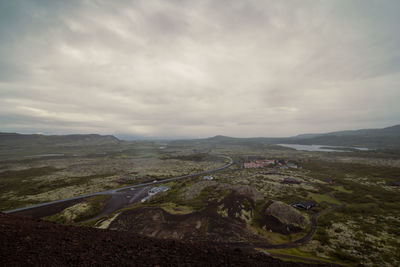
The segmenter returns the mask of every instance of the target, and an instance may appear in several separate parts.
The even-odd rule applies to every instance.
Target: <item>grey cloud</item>
[[[397,33],[399,1],[334,1],[219,1],[95,1],[88,1],[1,1],[0,6],[0,109],[1,131],[77,132],[124,133],[152,136],[208,136],[219,134],[238,136],[273,136],[359,127],[377,127],[398,123],[400,109],[394,100],[399,98],[400,65],[399,56],[400,38]]]

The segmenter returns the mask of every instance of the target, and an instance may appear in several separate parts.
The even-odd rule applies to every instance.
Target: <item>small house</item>
[[[284,165],[280,166],[275,167],[278,169],[284,170],[288,169],[288,166]]]
[[[297,169],[298,168],[297,164],[288,162],[286,165],[287,167]]]
[[[214,179],[213,176],[205,176],[204,175],[203,180],[209,180],[209,181]]]
[[[158,193],[168,191],[169,189],[169,187],[167,186],[158,186],[160,187],[155,187],[151,188],[148,192],[149,195],[154,195]]]
[[[244,163],[244,168],[260,168],[265,166],[261,163],[250,162],[248,163]]]
[[[155,187],[151,188],[148,192],[148,195],[141,200],[142,204],[143,203],[150,199],[155,195],[159,193],[168,191],[171,188],[167,186],[158,186],[160,187]]]

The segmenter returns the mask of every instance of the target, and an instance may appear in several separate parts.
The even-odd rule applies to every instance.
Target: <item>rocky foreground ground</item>
[[[96,266],[100,265],[115,266],[324,266],[301,263],[285,262],[270,257],[261,253],[234,248],[223,245],[219,246],[212,246],[202,243],[193,243],[171,240],[163,240],[146,237],[130,233],[82,227],[67,226],[38,220],[34,220],[21,217],[5,215],[0,213],[0,266]]]

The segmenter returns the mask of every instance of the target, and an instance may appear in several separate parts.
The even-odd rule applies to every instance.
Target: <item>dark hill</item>
[[[377,136],[395,136],[399,137],[400,135],[400,125],[394,125],[396,126],[385,127],[387,128],[373,129],[365,129],[355,130],[339,131],[326,133],[318,134],[302,134],[295,137],[296,138],[311,138],[325,136],[366,136],[364,137],[370,136],[368,137]]]
[[[161,240],[124,232],[97,229],[86,227],[78,227],[62,225],[19,217],[0,214],[0,266],[139,266],[326,266],[281,261],[262,254],[246,250],[231,248],[225,245],[218,246],[199,243],[193,243],[171,240]]]
[[[12,159],[28,157],[35,157],[43,155],[71,155],[85,153],[85,154],[96,153],[101,153],[118,148],[121,143],[121,141],[115,137],[110,135],[86,134],[62,135],[21,134],[15,133],[0,133],[0,160],[4,159],[8,160]]]
[[[263,144],[279,144],[286,143],[290,144],[319,145],[360,147],[377,148],[400,148],[400,125],[393,126],[380,129],[366,129],[347,131],[342,131],[318,134],[303,134],[292,137],[273,138],[265,137],[243,138],[238,138],[219,135],[210,138],[189,140],[179,140],[170,142],[171,145],[192,145],[214,147],[219,144],[224,145],[242,145],[256,147],[262,147]]]
[[[0,145],[17,146],[44,145],[47,146],[76,146],[87,145],[85,146],[94,145],[117,144],[120,142],[116,137],[109,135],[104,136],[96,134],[84,134],[62,135],[52,135],[30,134],[6,133],[0,133]]]
[[[373,148],[385,148],[400,147],[400,125],[396,125],[394,126],[388,127],[380,129],[364,129],[347,131],[343,131],[333,132],[322,134],[309,134],[299,135],[293,138],[288,138],[287,143],[308,144],[326,145],[343,146],[357,146]]]

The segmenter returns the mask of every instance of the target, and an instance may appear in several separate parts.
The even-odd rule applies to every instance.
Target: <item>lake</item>
[[[277,144],[284,147],[294,148],[292,149],[307,151],[329,152],[349,152],[353,149],[359,150],[361,151],[365,151],[369,150],[368,148],[352,147],[335,146],[319,145],[309,145],[291,144]]]

